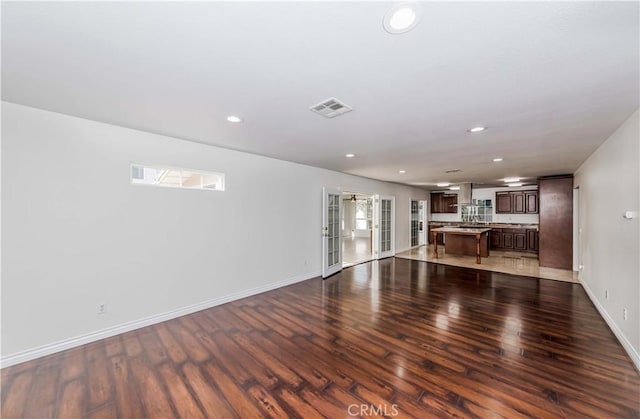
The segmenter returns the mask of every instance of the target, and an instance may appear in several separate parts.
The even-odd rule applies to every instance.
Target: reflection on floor
[[[433,245],[422,246],[394,255],[397,257],[409,259],[426,261],[448,265],[472,268],[516,275],[529,276],[537,278],[549,279],[575,283],[579,282],[576,274],[572,270],[568,270],[540,267],[536,255],[518,252],[501,251],[491,250],[490,256],[481,260],[481,264],[476,264],[476,256],[470,256],[448,255],[444,252],[444,246],[438,246],[438,259],[434,258],[434,254]]]
[[[343,240],[343,267],[346,267],[372,260],[371,239],[368,237],[357,237],[353,238],[349,237],[345,237]]]

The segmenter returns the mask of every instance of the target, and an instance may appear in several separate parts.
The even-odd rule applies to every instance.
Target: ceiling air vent
[[[329,98],[309,108],[311,111],[328,118],[333,118],[353,110],[352,108],[339,100],[335,98]]]

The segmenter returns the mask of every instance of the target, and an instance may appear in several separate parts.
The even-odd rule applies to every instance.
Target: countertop
[[[437,221],[433,222],[429,221],[428,224],[434,227],[454,227],[458,228],[462,227],[469,228],[502,228],[509,229],[507,228],[518,229],[532,229],[537,231],[539,228],[539,224],[526,224],[504,223],[480,223],[458,222],[441,222]]]
[[[433,232],[458,234],[465,235],[474,235],[479,233],[481,234],[492,230],[491,228],[481,227],[467,228],[448,226],[446,227],[442,227],[430,230]]]

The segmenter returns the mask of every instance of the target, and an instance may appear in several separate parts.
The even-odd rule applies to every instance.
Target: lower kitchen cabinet
[[[515,232],[513,233],[514,241],[513,239],[514,245],[514,249],[517,250],[524,251],[528,250],[527,247],[527,236],[526,231],[518,231],[520,232]]]
[[[538,231],[533,229],[507,228],[493,228],[490,237],[490,250],[510,250],[526,252],[538,252]]]
[[[499,231],[495,231],[498,229],[493,229],[490,233],[490,248],[493,249],[498,249],[502,247],[502,239],[501,234]]]
[[[512,249],[514,248],[513,237],[513,233],[511,232],[505,232],[503,231],[501,235],[502,237],[502,248],[505,249]]]
[[[530,250],[534,251],[538,251],[539,246],[538,245],[538,231],[534,230],[527,230],[527,248]]]

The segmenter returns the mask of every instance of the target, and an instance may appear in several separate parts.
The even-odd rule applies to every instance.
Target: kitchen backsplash
[[[538,214],[495,214],[494,212],[492,223],[503,223],[526,224],[539,224],[539,218]],[[431,221],[457,222],[462,221],[461,213],[453,214],[441,214],[437,213],[435,214],[431,214]]]

